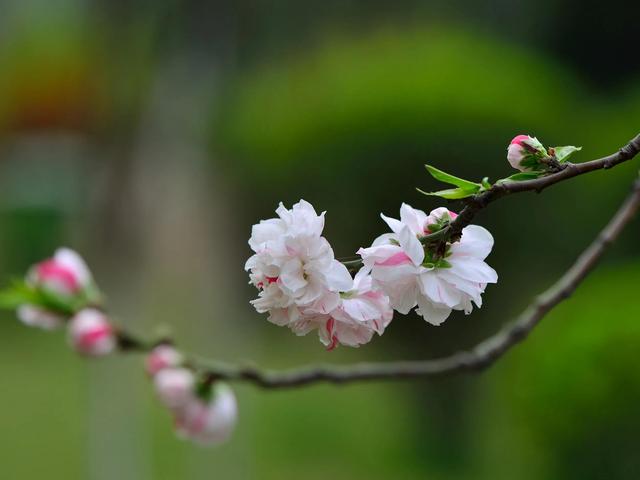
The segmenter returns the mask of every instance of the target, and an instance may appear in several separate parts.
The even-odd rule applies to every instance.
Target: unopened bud
[[[69,339],[71,344],[75,350],[82,354],[90,356],[103,356],[112,352],[115,348],[117,343],[114,330],[106,315],[98,310],[89,308],[80,311],[70,320],[69,327]]]
[[[539,170],[543,167],[539,160],[548,156],[546,149],[536,138],[526,135],[519,135],[513,138],[508,148],[507,158],[512,167],[521,171],[532,171]]]

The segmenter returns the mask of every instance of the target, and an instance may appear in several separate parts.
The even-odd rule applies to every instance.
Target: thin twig
[[[550,186],[573,177],[597,170],[608,169],[633,158],[640,152],[640,133],[614,154],[587,162],[576,164],[568,162],[562,164],[562,169],[558,171],[536,179],[523,181],[514,181],[510,180],[498,182],[485,191],[463,200],[465,206],[457,217],[449,225],[434,233],[421,237],[420,241],[424,245],[431,243],[458,240],[463,229],[471,223],[478,212],[486,207],[493,201],[510,194],[531,191],[540,192]],[[357,271],[362,265],[362,261],[356,259],[343,262],[350,271]]]
[[[423,243],[450,238],[454,238],[460,235],[462,229],[470,224],[477,213],[493,201],[510,194],[531,191],[540,192],[550,186],[573,177],[597,170],[608,169],[633,158],[640,152],[640,133],[614,154],[587,162],[576,164],[568,162],[564,164],[564,168],[558,172],[532,180],[520,181],[507,181],[496,183],[486,191],[473,196],[465,201],[465,207],[450,225],[434,234],[423,237]]]

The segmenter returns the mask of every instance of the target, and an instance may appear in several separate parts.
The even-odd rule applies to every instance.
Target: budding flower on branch
[[[523,172],[530,171],[535,171],[544,169],[545,167],[541,160],[549,156],[548,152],[542,144],[537,138],[526,135],[518,135],[512,139],[508,148],[507,158],[512,167]]]
[[[114,330],[107,317],[104,313],[96,309],[88,308],[79,312],[71,318],[68,327],[69,340],[72,347],[78,352],[84,355],[91,356],[102,356],[107,355],[113,351],[117,345],[117,342]]]
[[[202,398],[195,396],[176,412],[175,417],[176,433],[181,437],[201,445],[213,445],[221,443],[227,440],[234,430],[237,420],[237,402],[233,391],[225,384],[218,382],[213,387],[210,399],[206,400]]]
[[[178,409],[184,406],[191,400],[194,395],[195,383],[195,377],[192,371],[186,368],[173,368],[164,368],[158,371],[154,377],[154,385],[159,399],[166,407],[172,410]]]
[[[483,261],[493,248],[493,238],[487,230],[474,224],[463,228],[460,240],[454,243],[444,242],[422,245],[421,238],[442,228],[455,218],[456,214],[444,208],[435,209],[428,215],[403,203],[400,210],[400,220],[382,216],[393,232],[379,236],[369,248],[362,248],[357,252],[362,257],[365,267],[370,268],[374,284],[390,298],[391,306],[400,313],[406,314],[418,305],[416,312],[432,325],[439,325],[445,321],[453,310],[463,310],[467,315],[473,310],[473,302],[479,308],[483,302],[481,296],[488,283],[497,283],[497,273]]]
[[[74,251],[67,248],[60,248],[55,253],[53,257],[35,265],[30,271],[27,276],[27,283],[36,288],[66,300],[73,299],[87,292],[92,283],[92,276],[84,260]]]
[[[50,330],[61,326],[75,313],[85,307],[98,302],[100,296],[87,266],[81,257],[75,252],[67,248],[60,248],[55,252],[54,256],[31,267],[23,282],[17,282],[10,288],[2,292],[4,306],[11,306],[17,308],[17,316],[24,324]]]
[[[172,345],[165,344],[161,344],[153,348],[146,358],[146,370],[149,375],[152,376],[156,375],[160,370],[172,367],[178,367],[183,363],[184,359],[182,354],[175,349]]]

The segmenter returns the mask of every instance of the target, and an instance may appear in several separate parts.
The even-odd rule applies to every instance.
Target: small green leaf
[[[477,192],[482,186],[481,184],[462,179],[449,174],[429,165],[424,165],[433,178],[442,182],[457,186],[464,190]]]
[[[583,147],[567,146],[560,146],[558,147],[554,147],[555,156],[558,162],[562,162],[566,161],[571,155],[578,151],[580,151]]]
[[[475,195],[477,190],[472,191],[461,188],[449,189],[433,192],[427,192],[417,188],[418,191],[423,194],[429,196],[436,196],[441,198],[450,199],[460,199],[469,197]]]
[[[488,177],[484,177],[481,182],[483,189],[487,190],[491,188],[492,186],[493,185],[489,182],[489,178]]]
[[[524,181],[536,179],[540,177],[544,172],[521,172],[516,174],[515,174],[508,177],[500,180],[501,181]]]
[[[0,309],[14,309],[23,304],[28,303],[33,303],[38,300],[38,296],[36,292],[31,289],[23,282],[19,281],[15,281],[8,287],[0,292]]]

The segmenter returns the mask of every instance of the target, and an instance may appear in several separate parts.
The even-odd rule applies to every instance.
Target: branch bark
[[[423,237],[423,244],[459,236],[463,228],[469,225],[477,213],[494,201],[509,194],[531,191],[540,192],[546,188],[560,182],[595,170],[608,169],[633,158],[640,152],[640,133],[615,153],[595,160],[577,164],[568,162],[563,164],[563,170],[533,180],[521,181],[507,181],[495,184],[488,190],[467,199],[465,206],[455,220],[447,227],[431,235]]]
[[[523,341],[548,312],[571,295],[594,267],[610,245],[616,240],[624,228],[632,219],[640,207],[640,178],[633,183],[632,191],[605,227],[569,269],[548,289],[536,298],[532,303],[517,319],[471,349],[440,358],[422,361],[401,361],[385,363],[362,363],[344,367],[327,365],[312,366],[286,371],[271,371],[252,366],[235,365],[193,357],[189,361],[190,366],[203,374],[208,381],[222,380],[251,382],[265,388],[287,388],[303,386],[321,382],[340,384],[370,380],[392,380],[441,376],[466,371],[479,371],[491,365],[514,346]],[[567,163],[561,171],[534,180],[518,182],[510,181],[497,184],[490,189],[467,200],[466,205],[456,219],[449,226],[435,234],[424,237],[423,241],[442,241],[459,235],[463,228],[470,224],[476,213],[497,199],[513,193],[528,191],[541,191],[545,188],[559,182],[594,170],[607,169],[632,158],[640,152],[640,133],[616,153],[602,158],[579,164]],[[157,344],[146,342],[124,331],[117,332],[121,351],[148,352]]]
[[[506,181],[497,183],[487,190],[464,200],[464,207],[454,221],[444,228],[434,233],[420,238],[421,243],[425,245],[432,243],[459,239],[462,230],[472,222],[478,212],[486,207],[495,200],[511,194],[530,191],[541,192],[546,188],[562,181],[597,170],[608,169],[633,158],[640,152],[640,134],[638,134],[624,146],[615,153],[601,158],[578,164],[568,162],[561,164],[561,170],[536,179],[524,181]],[[356,271],[362,267],[362,259],[347,259],[341,262],[351,271]]]
[[[252,366],[236,366],[194,359],[194,364],[211,379],[252,382],[264,388],[292,388],[322,382],[341,384],[369,380],[392,380],[441,376],[464,371],[479,371],[491,365],[514,346],[523,341],[548,312],[571,295],[594,267],[605,252],[636,214],[640,205],[640,178],[633,183],[632,191],[606,226],[574,263],[552,286],[536,298],[533,302],[516,320],[468,351],[462,351],[446,357],[422,361],[405,361],[385,363],[361,363],[346,367],[323,365],[278,372],[265,370]],[[566,178],[580,174],[571,172]],[[597,164],[589,162],[591,170]],[[616,156],[617,163],[623,160]]]

